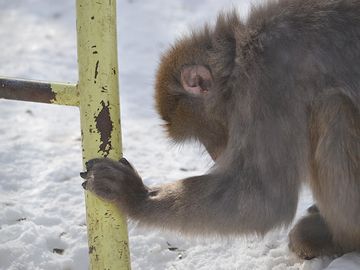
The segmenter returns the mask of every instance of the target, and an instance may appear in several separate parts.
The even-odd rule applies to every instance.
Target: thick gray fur
[[[163,58],[163,62],[170,61],[169,57],[188,51],[188,55],[182,56],[171,65],[158,68],[160,73],[175,79],[159,79],[171,105],[158,105],[159,112],[168,125],[170,134],[178,125],[174,116],[179,106],[191,106],[195,121],[198,114],[206,121],[194,126],[189,125],[175,140],[196,138],[203,143],[210,153],[216,148],[222,149],[215,166],[208,174],[189,178],[150,189],[145,189],[139,176],[124,169],[126,165],[102,159],[92,167],[88,182],[100,182],[106,178],[117,194],[111,197],[128,216],[145,224],[199,234],[240,234],[251,233],[264,234],[273,228],[288,225],[293,219],[297,206],[299,189],[302,183],[308,182],[313,191],[319,212],[310,213],[304,225],[298,224],[290,234],[290,247],[300,256],[306,258],[360,249],[360,27],[360,0],[282,0],[269,2],[254,8],[246,21],[242,22],[234,12],[220,15],[214,28],[206,27],[179,41]],[[213,84],[208,94],[202,97],[194,97],[184,92],[179,81],[180,69],[183,64],[197,64],[207,66],[213,75]],[[303,235],[307,225],[315,230],[316,246]],[[316,231],[326,234],[322,239],[324,243],[317,241]],[[89,188],[101,196],[108,198],[95,188]]]

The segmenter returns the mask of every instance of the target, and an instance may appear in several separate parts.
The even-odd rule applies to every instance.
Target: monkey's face
[[[208,57],[206,54],[207,46],[206,39],[199,43],[189,39],[178,43],[163,56],[157,74],[155,86],[156,90],[155,94],[157,110],[164,121],[168,135],[176,142],[181,142],[187,140],[195,140],[201,142],[205,147],[213,159],[217,158],[226,146],[227,137],[225,127],[218,123],[206,108],[208,95],[213,91],[213,78],[211,69],[206,61]]]

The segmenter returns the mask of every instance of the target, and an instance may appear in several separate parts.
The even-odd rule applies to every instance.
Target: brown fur
[[[360,249],[360,113],[360,0],[281,0],[267,3],[254,9],[246,22],[242,22],[235,13],[220,15],[214,28],[208,26],[177,42],[162,58],[156,80],[156,96],[157,108],[166,125],[167,132],[175,141],[194,140],[201,142],[216,161],[215,167],[205,175],[197,176],[149,189],[143,185],[141,179],[126,161],[116,162],[104,159],[92,163],[87,174],[88,188],[103,197],[115,201],[128,216],[145,224],[201,234],[233,234],[256,233],[263,234],[273,228],[289,224],[293,219],[297,206],[299,187],[308,175],[317,205],[308,216],[298,222],[290,234],[290,248],[303,258],[334,254]],[[184,88],[181,72],[188,65],[209,70],[212,79],[211,86],[205,91],[190,93],[184,89],[196,90],[201,89],[201,74],[193,70],[187,73],[188,84]]]

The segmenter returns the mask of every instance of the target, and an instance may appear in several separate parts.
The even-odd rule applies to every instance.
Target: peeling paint
[[[127,256],[127,252],[129,252],[128,246],[129,246],[127,241],[119,241],[118,243],[120,247],[121,245],[121,250],[120,254],[119,254],[122,259],[123,256]]]
[[[90,246],[89,249],[88,253],[91,254],[95,251],[96,251],[96,247],[94,246]]]
[[[111,135],[113,128],[113,123],[110,116],[109,103],[108,101],[106,105],[105,102],[101,100],[101,105],[102,107],[99,113],[95,118],[96,126],[96,128],[100,135],[100,139],[101,143],[99,146],[99,148],[98,152],[102,152],[103,156],[106,157],[108,156],[112,148],[111,139]]]
[[[95,84],[96,82],[96,80],[99,73],[99,60],[97,60],[95,67],[94,82]]]
[[[108,86],[106,85],[107,86],[102,86],[101,89],[102,89],[101,92],[106,93],[108,90]]]

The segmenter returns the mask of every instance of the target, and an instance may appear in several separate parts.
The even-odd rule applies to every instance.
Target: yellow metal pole
[[[116,0],[77,0],[77,18],[79,81],[81,128],[82,132],[83,158],[84,163],[92,158],[101,157],[107,157],[118,160],[122,156],[121,149],[120,118],[118,82],[116,31]],[[130,262],[126,221],[115,206],[101,200],[91,193],[86,191],[85,194],[90,262],[90,268],[94,270],[106,269],[115,270],[130,269]]]

